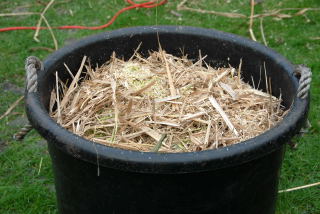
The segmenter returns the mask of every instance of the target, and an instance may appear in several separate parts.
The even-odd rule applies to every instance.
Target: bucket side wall
[[[126,172],[104,167],[98,168],[97,165],[75,159],[49,143],[49,149],[53,164],[59,209],[60,214],[110,213],[131,214],[137,213],[174,214],[205,214],[209,213],[224,214],[232,214],[236,213],[243,214],[273,214],[274,212],[279,172],[283,156],[283,148],[262,158],[238,166],[201,173],[171,174],[151,174]],[[98,169],[100,175],[97,176]]]

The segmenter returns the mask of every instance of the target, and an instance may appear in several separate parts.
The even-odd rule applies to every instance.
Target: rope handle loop
[[[34,56],[28,56],[25,62],[26,78],[26,88],[28,93],[35,92],[37,91],[37,76],[38,72],[44,69],[43,64],[40,59]]]
[[[26,78],[26,85],[27,93],[30,93],[38,91],[37,90],[37,76],[38,72],[43,70],[44,69],[43,64],[40,59],[34,56],[28,56],[25,62]],[[13,138],[20,141],[23,140],[26,135],[34,128],[32,126],[29,122],[23,126],[18,132],[14,134]]]
[[[302,99],[306,99],[308,95],[310,89],[312,78],[312,73],[310,68],[305,65],[301,64],[299,64],[295,66],[294,73],[299,79],[299,84],[297,96],[298,97]]]

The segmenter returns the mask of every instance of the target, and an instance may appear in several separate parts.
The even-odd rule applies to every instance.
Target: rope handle
[[[295,66],[294,73],[299,79],[299,84],[297,96],[298,97],[302,99],[306,99],[308,95],[310,89],[312,78],[312,73],[310,68],[305,65],[301,64],[299,64]]]
[[[26,88],[28,93],[35,92],[37,91],[37,76],[38,72],[44,69],[43,64],[40,59],[34,56],[28,56],[25,62],[26,78]]]
[[[295,65],[294,71],[294,75],[298,78],[299,78],[299,86],[297,91],[297,97],[301,99],[306,99],[309,93],[310,88],[312,79],[312,73],[310,68],[305,65],[301,64],[297,64],[299,65]],[[309,121],[308,119],[304,125],[305,128],[301,129],[298,134],[300,136],[306,132],[308,132],[306,130],[311,127],[311,125]],[[297,149],[297,143],[293,141],[289,141],[289,146],[293,149]]]
[[[37,78],[38,72],[42,71],[44,68],[43,64],[40,59],[34,56],[28,56],[25,62],[26,78],[26,89],[27,93],[37,92]],[[16,140],[23,140],[26,135],[34,128],[32,126],[29,122],[21,128],[13,137]]]

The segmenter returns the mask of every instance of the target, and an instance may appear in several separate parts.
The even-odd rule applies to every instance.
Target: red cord
[[[89,26],[71,25],[52,27],[52,29],[82,29],[93,30],[97,30],[109,27],[110,25],[114,23],[118,16],[124,12],[135,8],[150,8],[157,7],[166,3],[167,1],[168,0],[163,0],[159,3],[155,1],[146,2],[137,4],[132,0],[127,0],[127,2],[132,5],[121,9],[115,13],[115,14],[106,24],[99,26],[95,26],[91,27]],[[12,27],[0,28],[0,32],[10,31],[19,30],[35,30],[38,28],[34,26],[18,26],[16,27]],[[40,27],[40,29],[48,29],[48,27]]]

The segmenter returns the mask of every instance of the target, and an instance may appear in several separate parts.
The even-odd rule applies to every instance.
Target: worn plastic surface
[[[26,95],[26,108],[29,119],[33,125],[48,142],[54,170],[59,211],[61,214],[78,213],[117,213],[121,214],[134,213],[180,213],[217,213],[232,214],[236,213],[251,214],[274,214],[278,177],[284,151],[284,145],[301,127],[308,113],[309,99],[303,100],[296,97],[298,82],[293,73],[293,66],[284,58],[270,49],[244,38],[218,31],[191,27],[171,26],[161,26],[157,27],[142,27],[122,29],[108,32],[87,38],[62,49],[49,56],[44,63],[45,68],[38,78],[38,92]],[[244,79],[249,82],[253,78],[255,83],[261,82],[258,88],[265,89],[263,70],[265,65],[267,74],[272,80],[273,95],[278,96],[281,92],[284,105],[291,110],[278,126],[253,139],[229,147],[199,152],[172,154],[147,153],[113,148],[90,142],[67,131],[54,122],[47,113],[50,92],[54,86],[54,72],[58,71],[61,79],[65,82],[69,75],[62,63],[66,63],[71,70],[76,72],[84,55],[89,57],[92,65],[100,65],[108,59],[114,50],[118,56],[129,58],[141,41],[141,53],[147,55],[148,50],[158,50],[157,32],[163,49],[175,55],[181,55],[181,50],[192,59],[198,59],[199,48],[203,55],[208,55],[205,61],[214,66],[238,66],[241,58]]]

